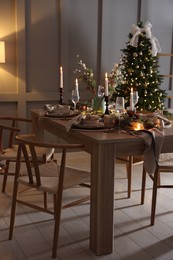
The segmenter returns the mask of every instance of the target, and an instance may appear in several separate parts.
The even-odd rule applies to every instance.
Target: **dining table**
[[[129,134],[130,133],[121,130],[107,131],[105,129],[87,130],[75,128],[71,128],[68,132],[66,129],[67,118],[53,118],[44,116],[40,116],[42,109],[31,109],[32,125],[32,130],[39,138],[43,138],[45,130],[58,137],[68,143],[81,143],[85,145],[85,151],[91,155],[91,180],[90,215],[90,249],[97,255],[105,255],[113,253],[114,229],[114,195],[115,189],[114,184],[114,180],[116,173],[115,167],[116,159],[115,161],[116,156],[134,156],[143,155],[146,147],[144,140],[141,136]],[[173,152],[173,127],[164,129],[164,140],[162,148],[162,152]]]

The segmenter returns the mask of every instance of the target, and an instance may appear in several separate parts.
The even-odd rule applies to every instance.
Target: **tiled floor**
[[[110,255],[97,257],[89,250],[89,202],[62,211],[62,217],[57,260],[77,260],[100,259],[104,260],[119,259],[137,259],[141,260],[158,259],[173,260],[173,205],[172,201],[173,193],[173,189],[165,189],[159,190],[157,208],[157,213],[156,222],[154,227],[150,227],[151,190],[152,182],[148,177],[147,182],[147,187],[145,204],[140,206],[141,165],[134,166],[133,181],[132,185],[133,187],[132,197],[127,200],[127,182],[124,165],[119,164],[116,166],[115,191],[115,199],[114,252]],[[18,207],[13,240],[8,241],[8,231],[13,178],[9,177],[7,192],[3,195],[0,191],[0,260],[23,260],[27,259],[31,260],[47,260],[51,259],[52,234],[53,230],[53,221],[45,214],[36,212],[23,206]],[[89,193],[89,190],[84,188],[77,188],[65,192],[64,197],[64,201],[68,201],[75,198],[79,195],[81,196]],[[78,161],[84,168],[88,167],[88,159],[84,153],[78,153],[70,156],[70,164],[75,165]],[[42,197],[33,191],[27,191],[19,196],[25,196],[29,200],[33,200],[40,203]],[[173,182],[173,175],[164,174],[168,182]],[[51,197],[49,200],[51,205]]]

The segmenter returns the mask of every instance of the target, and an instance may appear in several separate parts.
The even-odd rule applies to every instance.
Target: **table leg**
[[[93,252],[97,255],[110,254],[113,250],[113,232],[114,198],[114,167],[115,149],[113,144],[93,144],[93,152],[91,158],[91,201],[90,224],[90,247]]]
[[[33,112],[31,112],[32,126],[32,131],[31,129],[32,133],[34,133],[36,135],[39,140],[43,140],[44,138],[44,127],[42,122],[43,121],[39,119],[39,115]]]

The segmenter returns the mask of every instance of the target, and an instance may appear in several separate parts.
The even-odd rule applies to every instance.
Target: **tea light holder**
[[[137,131],[140,130],[144,130],[144,126],[142,122],[132,122],[131,125],[133,130]]]

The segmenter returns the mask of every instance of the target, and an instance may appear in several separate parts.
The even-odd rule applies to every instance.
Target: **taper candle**
[[[61,65],[60,70],[60,88],[63,88],[63,70]]]
[[[78,90],[78,79],[76,79],[75,82],[75,90],[79,91]]]
[[[106,72],[105,75],[105,96],[108,96],[108,77]]]
[[[130,110],[133,111],[134,109],[133,95],[133,88],[131,88],[130,97]]]

